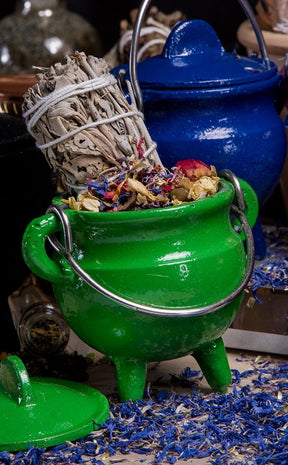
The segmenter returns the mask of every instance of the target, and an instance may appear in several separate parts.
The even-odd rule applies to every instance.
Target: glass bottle
[[[32,273],[22,284],[19,289],[13,292],[8,298],[12,319],[19,338],[20,346],[20,350],[36,355],[41,355],[45,356],[55,354],[63,351],[69,342],[70,330],[56,303],[52,289],[49,283],[40,279]]]
[[[98,57],[102,56],[102,42],[96,29],[80,15],[66,9],[66,0],[17,0],[15,11],[0,21],[0,73],[7,74],[29,73],[34,74],[32,66],[47,67],[57,62],[63,62],[65,55],[73,55],[76,49]]]

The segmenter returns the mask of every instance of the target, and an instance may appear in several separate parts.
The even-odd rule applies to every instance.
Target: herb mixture
[[[219,179],[214,166],[208,166],[202,162],[197,160],[184,160],[178,162],[173,170],[164,172],[162,168],[158,166],[150,170],[145,169],[133,172],[133,169],[128,172],[120,172],[118,176],[111,179],[104,177],[102,182],[96,182],[90,179],[87,185],[87,191],[84,191],[77,196],[77,200],[74,196],[62,200],[72,209],[98,212],[101,211],[118,211],[165,207],[205,198],[214,195],[218,189]]]

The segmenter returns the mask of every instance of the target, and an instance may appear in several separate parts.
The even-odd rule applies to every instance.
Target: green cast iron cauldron
[[[146,379],[146,363],[150,361],[168,360],[191,354],[195,357],[212,390],[224,392],[232,380],[226,353],[221,336],[231,324],[241,303],[244,289],[250,277],[254,264],[253,238],[251,230],[258,213],[258,205],[256,193],[246,182],[235,177],[230,171],[226,170],[221,175],[219,192],[210,198],[166,208],[112,213],[95,213],[71,210],[62,206],[60,199],[55,198],[52,205],[44,216],[35,219],[27,226],[23,239],[23,255],[27,264],[35,274],[52,282],[58,304],[65,318],[75,333],[87,344],[110,358],[115,366],[118,393],[120,400],[142,398]],[[47,237],[55,250],[52,259],[46,251],[45,244]]]

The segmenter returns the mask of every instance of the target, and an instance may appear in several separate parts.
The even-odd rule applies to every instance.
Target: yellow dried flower
[[[206,197],[214,195],[217,192],[218,184],[220,177],[215,177],[203,176],[193,183],[188,194],[188,199],[191,200],[197,200],[206,198]]]

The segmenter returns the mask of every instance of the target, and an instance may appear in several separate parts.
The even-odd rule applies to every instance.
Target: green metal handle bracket
[[[49,257],[45,246],[47,237],[63,230],[62,229],[59,220],[54,214],[47,214],[40,217],[36,218],[29,223],[24,233],[22,243],[22,252],[24,260],[33,273],[42,278],[53,283],[60,283],[66,278],[72,277],[75,274],[65,259],[60,261],[61,267]],[[71,244],[65,244],[69,251],[71,247]]]

